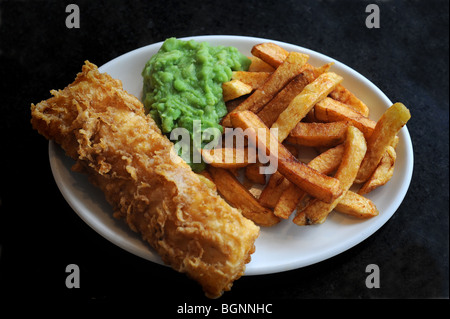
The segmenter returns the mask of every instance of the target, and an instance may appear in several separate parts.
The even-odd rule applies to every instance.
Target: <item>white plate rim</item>
[[[298,228],[287,220],[269,229],[262,229],[261,234],[256,243],[256,251],[252,256],[252,260],[247,266],[245,275],[261,275],[286,271],[304,267],[329,259],[351,248],[365,240],[383,226],[398,209],[407,193],[412,177],[414,164],[412,142],[406,125],[399,133],[402,152],[405,166],[401,168],[404,175],[400,184],[401,188],[397,190],[394,198],[389,198],[391,202],[388,210],[380,211],[380,215],[366,221],[352,221],[350,225],[343,225],[338,227],[349,227],[357,224],[368,223],[367,227],[362,227],[361,231],[333,245],[322,248],[317,251],[306,256],[301,256],[288,260],[267,260],[266,256],[257,254],[262,245],[268,241],[262,242],[265,236],[272,239],[279,233],[290,234],[293,227]],[[140,240],[139,235],[133,233],[120,221],[107,220],[105,224],[103,218],[112,219],[112,208],[104,201],[96,211],[92,212],[90,199],[73,192],[75,187],[83,187],[83,183],[88,182],[86,177],[68,170],[68,165],[73,162],[65,156],[63,151],[51,140],[49,146],[49,157],[51,169],[57,185],[66,201],[82,220],[98,233],[114,244],[133,254],[153,262],[164,265],[159,256],[147,245]],[[365,87],[376,95],[385,108],[393,104],[389,98],[374,84],[358,72],[336,60],[321,53],[296,45],[269,39],[253,37],[226,35],[206,35],[180,38],[184,40],[193,39],[199,41],[207,41],[213,44],[222,44],[238,46],[247,45],[252,45],[263,42],[273,42],[289,50],[296,50],[308,54],[315,59],[336,63],[332,67],[347,74],[344,80],[349,77]],[[114,64],[123,59],[132,59],[139,55],[160,47],[163,42],[158,42],[126,53],[106,63],[99,68],[102,72],[112,68]],[[306,226],[310,228],[305,232],[316,232],[323,233],[319,227],[323,229],[327,222],[322,225]],[[75,175],[76,185],[69,185],[66,174]],[[97,192],[87,185],[86,193]],[[99,217],[99,213],[109,215]],[[104,213],[99,210],[110,210]],[[126,82],[122,81],[126,90]],[[122,232],[119,236],[118,231]]]

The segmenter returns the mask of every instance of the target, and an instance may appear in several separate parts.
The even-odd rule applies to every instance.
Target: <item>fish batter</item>
[[[259,227],[222,199],[218,193],[173,152],[171,143],[161,132],[150,116],[145,115],[142,103],[135,97],[123,90],[121,82],[99,72],[95,65],[87,61],[74,82],[62,90],[51,90],[53,97],[31,106],[33,127],[42,135],[57,142],[76,163],[73,169],[87,173],[91,182],[103,191],[108,202],[112,205],[115,217],[125,220],[131,229],[139,233],[157,252],[165,263],[199,282],[208,297],[215,298],[231,288],[233,281],[242,276],[254,250],[254,243],[259,234]]]

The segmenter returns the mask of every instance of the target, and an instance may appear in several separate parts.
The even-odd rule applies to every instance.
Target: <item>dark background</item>
[[[30,127],[30,104],[49,98],[49,89],[62,88],[71,83],[86,59],[99,66],[128,51],[172,37],[203,35],[238,35],[262,37],[299,45],[328,55],[358,71],[374,83],[393,101],[402,101],[411,110],[412,118],[407,125],[413,142],[415,160],[414,173],[409,192],[396,213],[379,231],[353,248],[331,259],[301,269],[270,275],[243,277],[217,302],[269,302],[275,305],[294,299],[369,298],[449,298],[448,243],[449,181],[448,171],[449,95],[448,40],[449,12],[448,1],[256,1],[200,1],[157,1],[0,1],[0,110],[1,168],[0,187],[0,304],[8,299],[82,301],[90,302],[139,298],[147,300],[149,307],[169,300],[171,313],[175,313],[176,306],[184,303],[201,304],[209,303],[196,283],[168,268],[143,260],[111,244],[83,222],[66,203],[55,184],[48,162],[48,142]],[[365,266],[374,263],[381,268],[381,288],[368,290],[365,285]],[[65,284],[65,266],[76,263],[81,269],[80,289],[66,289]],[[378,3],[381,14],[380,29],[369,29],[365,27],[366,6],[371,3]],[[67,3],[77,3],[80,9],[81,26],[78,30],[65,28]]]

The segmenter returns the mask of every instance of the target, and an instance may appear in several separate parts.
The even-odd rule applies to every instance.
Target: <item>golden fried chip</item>
[[[272,72],[276,69],[259,58],[255,56],[250,56],[249,58],[251,61],[251,63],[248,70],[250,72]]]
[[[257,113],[261,109],[291,80],[296,76],[301,73],[304,65],[310,56],[295,52],[291,52],[286,59],[268,78],[261,87],[254,91],[249,97],[230,113],[226,115],[222,121],[222,125],[227,126],[231,126],[230,115],[236,112],[247,110]]]
[[[363,219],[366,218],[370,218],[378,215],[379,212],[375,205],[371,200],[349,190],[336,206],[335,209],[337,212]]]
[[[249,85],[242,82],[238,80],[230,80],[232,81],[225,82],[222,84],[223,96],[224,101],[226,102],[230,100],[233,100],[241,96],[251,93],[253,90],[252,86]]]
[[[326,202],[333,202],[336,198],[342,194],[342,190],[340,189],[338,180],[322,174],[302,163],[289,152],[284,145],[278,142],[277,138],[272,135],[270,131],[258,117],[257,115],[249,111],[235,112],[231,117],[233,126],[242,128],[244,130],[249,129],[255,133],[248,137],[256,145],[262,145],[266,153],[275,158],[278,164],[278,171],[286,177],[290,181],[309,194]],[[258,134],[258,128],[264,132],[262,136]],[[275,151],[271,148],[276,147]]]
[[[367,145],[368,149],[357,176],[355,180],[356,183],[360,183],[364,182],[372,175],[379,163],[388,146],[392,144],[398,132],[407,122],[411,116],[409,110],[401,103],[395,103],[387,110],[385,112],[379,120],[376,125],[373,132],[367,141]]]
[[[365,138],[361,131],[351,125],[348,129],[345,144],[344,155],[335,176],[340,182],[343,194],[331,203],[326,203],[318,199],[314,199],[309,202],[304,209],[297,213],[297,214],[293,220],[297,225],[318,224],[323,223],[326,219],[328,215],[337,205],[352,185],[358,171],[361,163],[366,153],[367,148]]]
[[[269,127],[276,121],[278,117],[288,106],[291,101],[299,94],[300,94],[307,85],[312,82],[323,73],[327,72],[331,65],[332,64],[327,64],[319,68],[316,68],[307,63],[306,63],[303,71],[286,85],[278,94],[257,113],[263,122]]]
[[[245,217],[262,226],[273,226],[279,222],[279,218],[274,215],[272,211],[260,205],[256,198],[247,190],[231,172],[225,169],[210,166],[208,169],[215,183],[220,194],[232,205],[241,211]]]
[[[203,160],[208,164],[215,167],[230,168],[237,168],[244,167],[252,163],[256,163],[256,152],[252,152],[246,147],[244,148],[220,148],[208,150],[206,149],[202,149],[201,152]]]
[[[376,169],[372,175],[364,184],[358,192],[358,194],[363,195],[368,193],[372,191],[378,187],[384,185],[390,180],[393,175],[395,164],[396,158],[396,154],[395,150],[392,146],[388,146],[381,160]]]
[[[280,197],[274,208],[275,215],[286,220],[296,208],[306,193],[292,183],[290,183]],[[339,166],[341,162],[344,151],[344,145],[342,144],[322,153],[309,162],[308,166],[323,174],[328,174],[336,170]]]
[[[262,43],[254,46],[251,51],[252,54],[270,65],[275,68],[278,68],[282,64],[289,54],[290,53],[279,46],[273,43],[267,42],[269,43]]]
[[[359,99],[351,92],[347,89],[341,84],[340,84],[331,92],[329,96],[334,99],[347,105],[351,108],[357,112],[362,114],[363,116],[368,117],[369,115],[369,109],[365,103],[364,103]]]
[[[314,106],[318,102],[327,96],[343,79],[342,77],[332,72],[328,72],[321,75],[311,83],[306,86],[301,93],[292,100],[289,105],[279,116],[275,123],[270,128],[278,128],[278,138],[280,142],[284,141],[291,131],[307,114]]]
[[[264,83],[272,73],[270,72],[254,72],[238,71],[234,71],[232,74],[232,80],[238,80],[252,87],[253,91],[254,90],[262,86]]]
[[[367,139],[372,133],[377,123],[359,113],[353,110],[346,105],[340,102],[333,99],[327,97],[321,101],[316,104],[314,108],[314,114],[317,120],[325,122],[348,121],[362,132]]]
[[[314,123],[299,122],[290,133],[286,140],[288,142],[299,145],[314,147],[330,147],[335,146],[344,142],[349,122],[343,121],[338,122],[322,123],[312,122]]]
[[[277,171],[270,177],[268,182],[262,191],[258,200],[259,200],[260,204],[266,207],[274,209],[279,199],[288,186],[291,184],[282,174]]]

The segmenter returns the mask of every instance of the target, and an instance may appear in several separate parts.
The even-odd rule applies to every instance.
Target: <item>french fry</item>
[[[286,109],[281,113],[276,121],[271,128],[278,128],[278,138],[281,143],[288,135],[290,132],[307,114],[314,106],[318,102],[327,96],[343,79],[342,77],[332,72],[328,72],[321,75],[311,83],[306,86],[301,93],[294,98]]]
[[[267,184],[262,191],[258,200],[259,200],[260,204],[268,208],[274,209],[279,199],[287,188],[291,183],[278,171],[271,175]]]
[[[306,63],[304,71],[302,72],[307,78],[309,82],[313,81],[318,77],[323,74],[329,72],[329,70],[334,63],[330,61],[330,63],[325,64],[320,67],[315,67],[311,65],[308,63]]]
[[[323,174],[327,175],[337,170],[342,161],[344,153],[344,144],[340,144],[320,154],[313,159],[308,163],[308,166]]]
[[[245,217],[262,226],[273,226],[279,222],[279,218],[274,215],[272,211],[262,206],[257,200],[239,181],[231,172],[225,169],[209,166],[208,170],[210,173],[215,183],[220,194],[232,205],[241,211]]]
[[[369,199],[349,190],[345,194],[333,210],[341,213],[362,219],[377,216],[379,212],[374,203]],[[280,196],[279,200],[274,208],[275,215],[286,220],[289,217],[303,198],[305,194],[304,193],[288,193],[284,196]],[[290,199],[297,204],[292,208],[292,202],[289,201]],[[300,197],[297,196],[300,194]]]
[[[280,197],[274,208],[274,214],[279,217],[285,219],[289,218],[289,217],[306,194],[294,184],[290,183]],[[308,166],[323,174],[328,174],[336,170],[341,162],[344,151],[344,145],[341,144],[322,153],[309,162]]]
[[[384,113],[378,121],[370,137],[368,138],[367,143],[368,150],[365,156],[355,181],[357,183],[365,182],[372,174],[375,170],[387,148],[390,145],[398,132],[407,122],[411,116],[409,110],[401,103],[395,103],[387,110]]]
[[[242,128],[243,130],[250,129],[255,133],[248,137],[256,145],[262,145],[267,153],[278,161],[278,171],[286,177],[290,181],[309,194],[326,202],[331,203],[343,193],[339,185],[339,180],[322,174],[302,163],[296,158],[283,146],[258,117],[257,115],[249,111],[236,112],[232,114],[231,118],[233,126]],[[258,136],[258,128],[265,134]],[[275,153],[272,148],[274,146],[278,149]]]
[[[238,71],[234,71],[232,74],[232,80],[238,80],[252,87],[253,91],[254,90],[262,86],[264,83],[272,73],[270,72],[256,72]]]
[[[366,139],[371,135],[376,125],[376,122],[372,120],[353,110],[346,105],[342,103],[328,97],[321,101],[316,104],[314,108],[314,114],[316,118],[321,121],[327,122],[346,121],[350,122],[361,131],[362,131]]]
[[[358,194],[363,195],[368,193],[372,191],[378,187],[384,185],[390,180],[393,175],[395,165],[396,157],[396,152],[392,146],[388,146],[380,162],[371,177],[366,181],[358,192]]]
[[[278,117],[288,106],[292,99],[303,91],[303,89],[310,83],[306,77],[302,72],[288,83],[282,90],[257,113],[263,122],[269,127],[276,121]]]
[[[264,206],[273,209],[276,205],[279,199],[288,186],[292,183],[277,171],[271,175],[268,182],[265,186],[260,195],[258,201]],[[284,143],[284,145],[293,156],[298,157],[298,150],[296,146],[288,143]]]
[[[313,147],[330,147],[335,146],[344,142],[349,122],[343,121],[338,122],[324,123],[313,123],[299,122],[290,133],[286,140],[287,142],[299,145]]]
[[[289,52],[274,43],[261,43],[252,48],[251,64],[248,71],[234,71],[231,81],[224,83],[224,97],[229,112],[220,123],[225,127],[233,126],[254,131],[244,145],[256,144],[271,156],[271,163],[276,160],[278,170],[271,175],[257,200],[237,179],[236,170],[245,166],[245,183],[265,184],[266,175],[259,172],[262,165],[254,157],[238,161],[243,150],[236,150],[226,157],[223,148],[215,152],[205,152],[205,161],[211,162],[209,168],[211,177],[216,183],[218,191],[233,205],[240,209],[244,215],[262,226],[269,226],[278,223],[280,218],[287,219],[297,207],[297,213],[293,220],[298,225],[323,223],[332,210],[359,218],[369,218],[379,214],[375,204],[363,195],[388,182],[393,174],[396,158],[395,147],[398,142],[397,132],[410,118],[409,111],[400,103],[396,103],[376,122],[368,119],[369,107],[341,84],[343,78],[329,70],[333,62],[317,68],[307,63],[308,56],[297,52]],[[296,159],[297,145],[323,149],[331,147],[305,165]],[[349,190],[353,183],[364,183],[357,193]],[[277,129],[278,135],[272,135],[268,127]],[[335,177],[327,176],[336,171]]]
[[[392,146],[394,149],[395,150],[398,144],[399,140],[399,138],[397,134],[391,143],[390,146]]]
[[[307,62],[303,71],[286,85],[279,93],[258,112],[258,115],[265,124],[269,127],[275,122],[280,114],[287,108],[289,104],[296,96],[302,92],[305,87],[323,73],[327,72],[331,65],[332,64],[327,64],[319,68],[315,68],[309,64]]]
[[[343,191],[342,195],[330,203],[326,203],[318,199],[314,199],[309,202],[304,209],[298,212],[292,221],[298,225],[319,224],[324,222],[329,214],[336,206],[345,195],[353,183],[362,161],[366,153],[367,148],[364,136],[360,130],[353,126],[348,127],[346,140],[344,146],[344,155],[335,176],[340,182]]]
[[[248,180],[256,184],[260,184],[262,185],[266,183],[266,178],[265,174],[261,174],[260,171],[260,167],[263,165],[259,162],[255,163],[253,163],[246,166],[245,169],[245,175]]]
[[[290,53],[279,46],[273,43],[267,42],[269,43],[263,43],[256,45],[252,48],[251,53],[273,67],[278,68],[282,64],[289,54]]]
[[[250,56],[249,58],[251,61],[251,63],[248,70],[250,72],[272,72],[276,69],[259,58],[255,56]]]
[[[223,97],[224,101],[226,102],[230,100],[233,100],[241,96],[251,93],[253,90],[252,86],[235,79],[227,82],[222,83]]]
[[[363,219],[372,217],[377,216],[379,212],[375,205],[372,201],[367,198],[360,195],[349,190],[336,206],[334,211],[348,215]]]
[[[289,52],[273,43],[263,43],[257,45],[253,47],[251,53],[265,61],[269,64],[276,68],[282,63],[287,56]],[[347,89],[340,83],[330,94],[332,98],[348,105],[353,109],[358,112],[367,117],[369,114],[369,108],[359,99],[351,92]]]
[[[368,117],[369,115],[369,109],[365,103],[364,103],[359,99],[351,92],[347,89],[341,84],[339,84],[330,94],[329,96],[334,99],[347,105],[351,108],[357,112],[362,114],[363,116]]]
[[[297,186],[290,182],[288,186],[279,198],[274,208],[274,214],[278,217],[283,219],[287,219],[292,213],[300,202],[307,194]]]
[[[291,80],[301,72],[309,56],[307,55],[295,52],[291,52],[284,62],[271,74],[261,87],[256,90],[243,102],[235,109],[224,117],[222,121],[222,126],[231,126],[230,115],[236,112],[247,110],[257,113],[261,109]]]
[[[244,167],[252,163],[256,163],[256,152],[249,152],[248,148],[219,148],[210,150],[202,149],[201,152],[204,162],[214,167],[231,168],[237,168]]]
[[[248,98],[248,95],[244,95],[232,100],[226,101],[226,105],[228,113],[232,111],[247,98]]]
[[[294,157],[298,158],[298,151],[299,153],[297,146],[293,144],[285,142],[285,143],[282,144],[287,148],[287,149]]]

